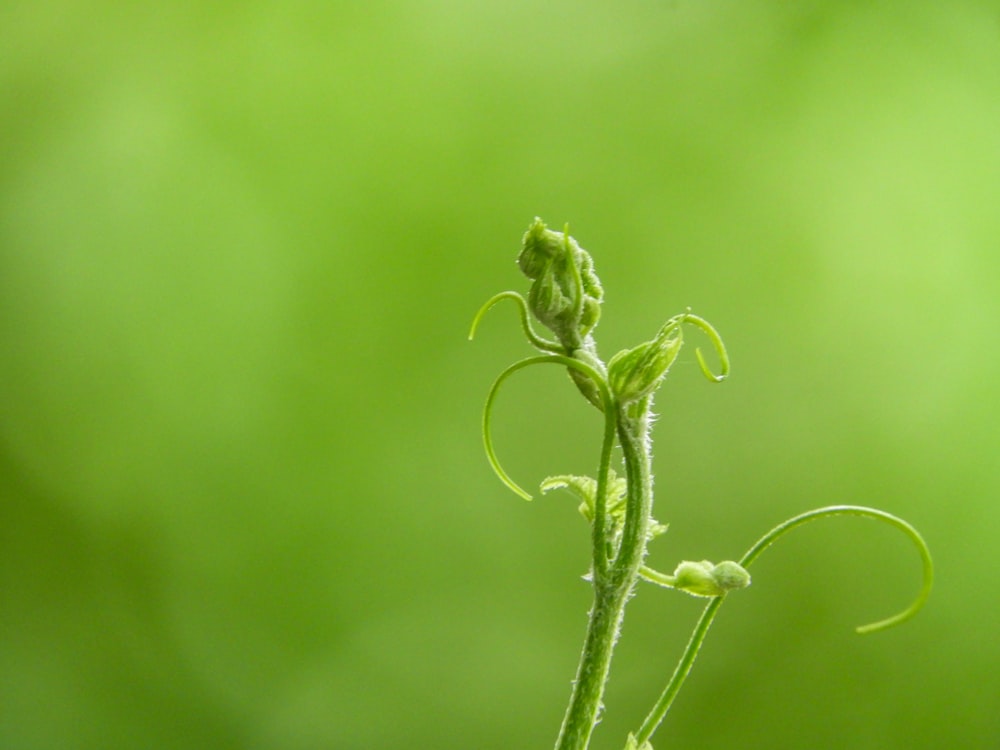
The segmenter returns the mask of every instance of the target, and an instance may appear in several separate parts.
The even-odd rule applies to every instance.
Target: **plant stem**
[[[805,512],[789,519],[773,528],[756,542],[741,558],[740,565],[748,567],[779,538],[795,528],[819,519],[840,515],[850,515],[882,521],[902,531],[914,544],[920,554],[923,568],[923,581],[919,594],[910,606],[894,616],[855,628],[859,634],[873,633],[896,625],[909,619],[921,609],[930,594],[934,575],[933,564],[928,547],[918,531],[907,522],[887,512],[865,506],[835,505],[820,508]],[[663,720],[690,671],[711,625],[726,596],[720,596],[713,599],[703,611],[681,658],[667,686],[635,735],[636,742],[641,744],[650,738]]]
[[[681,659],[678,663],[668,684],[655,705],[635,735],[636,742],[641,745],[650,738],[662,721],[692,668],[701,646],[718,610],[726,597],[720,596],[709,602],[699,619]]]
[[[627,407],[630,414],[616,403],[618,434],[626,470],[627,486],[627,510],[620,548],[609,570],[605,573],[600,565],[609,540],[594,538],[594,604],[591,610],[587,634],[570,700],[556,744],[556,750],[586,750],[600,711],[614,646],[617,640],[626,605],[635,585],[646,550],[652,502],[651,454],[649,436],[651,399]]]
[[[613,650],[623,616],[628,591],[600,583],[595,580],[595,600],[591,611],[587,634],[571,696],[556,745],[557,750],[585,750],[588,746],[593,729],[597,721],[604,689],[607,679]]]
[[[651,463],[651,443],[649,438],[651,398],[646,398],[640,403],[627,406],[620,412],[618,422],[618,435],[626,471],[627,487],[627,507],[621,545],[612,569],[612,575],[616,584],[626,587],[630,591],[636,580],[645,554],[653,502]],[[624,413],[633,409],[637,412],[634,416]]]

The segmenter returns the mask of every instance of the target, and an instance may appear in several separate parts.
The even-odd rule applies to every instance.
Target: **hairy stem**
[[[614,646],[618,637],[627,602],[634,588],[645,553],[653,498],[652,493],[649,404],[648,400],[637,410],[638,416],[630,416],[615,402],[614,407],[618,410],[618,435],[625,465],[628,491],[626,517],[620,548],[609,570],[601,569],[607,540],[594,538],[594,601],[586,638],[570,700],[556,744],[556,750],[585,750],[598,719]]]
[[[627,508],[620,551],[614,562],[613,575],[616,584],[626,586],[631,589],[637,578],[645,553],[653,501],[651,465],[651,445],[649,434],[651,426],[650,413],[651,399],[647,398],[643,403],[635,405],[637,414],[633,417],[620,412],[618,420],[618,434],[626,471],[627,487]]]
[[[585,750],[597,721],[614,647],[623,617],[628,590],[623,587],[612,587],[606,583],[602,585],[595,579],[595,601],[591,611],[587,634],[568,708],[555,746],[557,750]]]

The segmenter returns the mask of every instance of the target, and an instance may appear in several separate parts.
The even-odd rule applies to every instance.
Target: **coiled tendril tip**
[[[500,301],[507,299],[514,301],[518,306],[522,329],[531,344],[538,350],[562,355],[566,351],[559,343],[548,340],[538,335],[531,325],[527,303],[522,295],[514,291],[505,291],[495,295],[480,307],[473,319],[467,340],[473,340],[479,324],[487,312]]]
[[[613,399],[606,383],[598,371],[585,363],[560,354],[547,354],[524,359],[511,365],[501,372],[490,388],[484,408],[482,425],[484,446],[488,461],[500,480],[510,489],[525,500],[532,500],[532,496],[511,479],[498,460],[492,441],[491,428],[493,406],[501,385],[517,371],[536,364],[557,364],[579,372],[594,382],[597,388],[601,402],[604,406],[605,422],[605,438],[602,450],[602,475],[606,474],[615,428],[615,412]]]

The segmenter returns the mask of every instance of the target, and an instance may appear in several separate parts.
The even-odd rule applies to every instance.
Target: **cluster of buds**
[[[733,561],[725,561],[715,564],[707,560],[698,562],[684,561],[677,566],[673,576],[673,587],[695,596],[706,597],[722,596],[730,591],[747,587],[751,581],[749,573],[740,565]]]
[[[594,270],[592,258],[569,234],[548,229],[542,219],[536,218],[523,237],[523,246],[517,261],[522,272],[533,281],[528,296],[528,305],[535,317],[552,331],[570,356],[580,348],[599,320],[603,290]]]

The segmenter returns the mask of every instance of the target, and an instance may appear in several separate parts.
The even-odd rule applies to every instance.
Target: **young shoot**
[[[498,391],[508,378],[529,366],[546,364],[564,367],[581,395],[603,414],[603,439],[595,477],[560,475],[548,477],[541,483],[541,492],[565,488],[580,500],[579,511],[591,526],[592,556],[590,579],[594,598],[583,648],[565,715],[555,745],[556,750],[586,750],[598,721],[613,654],[627,604],[640,580],[709,600],[670,679],[642,724],[624,739],[625,750],[652,750],[651,737],[663,720],[691,668],[711,624],[728,593],[751,585],[749,566],[779,538],[805,523],[836,515],[850,515],[882,521],[906,534],[921,555],[923,583],[912,605],[896,615],[856,628],[862,634],[877,632],[909,620],[926,602],[933,582],[933,567],[928,547],[918,532],[907,522],[881,510],[856,505],[838,505],[809,510],[778,525],[761,537],[738,561],[681,561],[670,575],[645,566],[648,544],[667,529],[653,519],[651,430],[654,398],[684,345],[685,326],[707,337],[720,364],[714,373],[699,348],[694,351],[702,372],[711,383],[723,382],[731,369],[724,342],[711,324],[688,310],[668,318],[653,338],[616,354],[605,363],[599,356],[593,332],[599,322],[604,294],[591,257],[567,232],[552,231],[537,217],[524,235],[517,265],[532,282],[526,298],[516,291],[501,292],[486,302],[473,319],[470,340],[487,310],[506,299],[516,303],[525,337],[540,354],[516,362],[501,372],[489,390],[483,416],[483,440],[488,461],[503,484],[527,501],[532,496],[511,478],[500,463],[491,438],[492,410]],[[624,475],[611,468],[614,448],[620,449]],[[535,332],[531,316],[550,331],[551,338]]]

